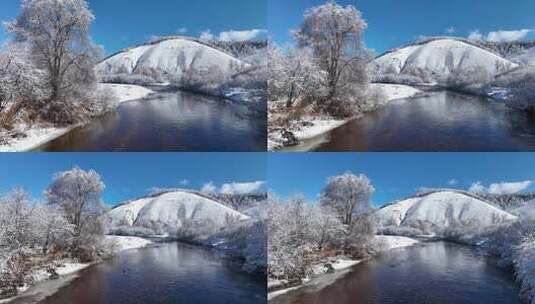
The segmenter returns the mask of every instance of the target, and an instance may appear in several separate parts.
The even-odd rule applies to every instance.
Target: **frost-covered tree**
[[[85,0],[23,0],[20,15],[13,21],[6,24],[8,32],[12,34],[15,42],[27,44],[31,51],[31,57],[35,65],[46,72],[46,77],[50,93],[43,106],[48,118],[56,122],[70,122],[73,117],[73,103],[80,103],[79,99],[85,99],[95,83],[96,79],[93,69],[99,49],[93,44],[90,38],[90,25],[95,18]]]
[[[333,245],[340,244],[344,241],[342,239],[344,236],[345,228],[335,213],[330,209],[321,207],[317,205],[311,208],[310,221],[311,221],[310,230],[312,236],[319,250],[321,250],[327,245]]]
[[[322,98],[326,92],[325,86],[326,78],[326,73],[318,66],[313,57],[311,50],[307,48],[290,49],[286,52],[276,46],[269,47],[269,61],[268,65],[269,77],[269,84],[268,84],[270,99],[275,100],[280,98],[284,99],[288,108],[292,106],[296,100],[303,99],[307,99],[312,100]]]
[[[21,110],[31,105],[35,101],[44,98],[47,94],[46,85],[44,81],[45,77],[44,71],[37,69],[32,62],[27,47],[23,44],[8,44],[0,53],[0,125],[5,127],[9,126]]]
[[[363,31],[367,28],[367,24],[362,17],[361,12],[351,5],[344,7],[335,3],[335,1],[330,1],[325,4],[314,7],[306,11],[304,15],[304,20],[301,26],[295,33],[295,37],[300,47],[309,47],[314,51],[314,55],[320,67],[327,72],[328,99],[340,99],[342,94],[354,100],[359,93],[364,93],[368,82],[366,65],[369,60],[369,54],[362,42]]]
[[[344,225],[352,225],[355,220],[361,215],[368,213],[371,208],[370,201],[370,197],[375,190],[367,176],[362,174],[356,175],[350,172],[341,175],[328,178],[327,183],[320,196],[320,205],[326,208],[330,208],[335,211]]]
[[[101,198],[101,194],[105,187],[99,174],[93,170],[85,171],[77,167],[68,171],[57,173],[54,178],[53,182],[45,193],[48,199],[49,204],[61,208],[65,214],[69,223],[73,225],[73,241],[72,245],[75,255],[82,254],[91,254],[96,251],[100,238],[103,233],[103,228],[101,220],[101,216],[104,210]],[[87,258],[92,258],[89,256],[83,256]]]

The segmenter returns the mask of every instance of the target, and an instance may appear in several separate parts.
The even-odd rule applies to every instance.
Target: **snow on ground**
[[[249,217],[216,201],[192,192],[182,191],[177,190],[160,194],[153,197],[146,197],[123,204],[110,211],[109,215],[112,225],[119,226],[126,224],[143,227],[152,225],[155,223],[180,228],[183,222],[179,215],[182,212],[187,219],[195,215],[195,220],[200,221],[206,220],[211,222],[218,227],[223,227],[227,225],[228,216],[241,220],[249,219]]]
[[[8,144],[0,145],[0,152],[19,152],[28,151],[36,148],[67,133],[76,126],[63,128],[47,127],[35,126],[21,132],[26,136],[21,138],[13,139],[9,140]],[[22,130],[26,127],[21,126]]]
[[[77,125],[61,128],[38,125],[30,127],[26,125],[19,125],[14,129],[19,129],[19,132],[26,136],[15,139],[10,139],[7,144],[0,144],[0,152],[20,152],[29,151],[36,148],[65,134],[74,129]],[[144,98],[155,92],[147,88],[135,85],[115,84],[99,84],[99,89],[107,89],[112,91],[115,97],[117,97],[117,105],[124,102],[125,102]]]
[[[300,140],[304,140],[312,138],[328,132],[348,122],[348,120],[331,119],[308,117],[302,119],[311,125],[309,126],[305,126],[298,130],[293,131],[294,135]]]
[[[502,57],[487,50],[457,39],[451,38],[442,38],[433,40],[420,44],[398,49],[385,54],[375,59],[373,63],[373,67],[377,73],[390,73],[394,72],[400,74],[416,70],[427,70],[431,72],[433,76],[439,78],[449,76],[451,72],[457,69],[468,71],[472,69],[479,69],[485,71],[490,75],[494,75],[517,67],[518,65]]]
[[[182,76],[186,68],[192,68],[200,71],[215,68],[220,69],[224,74],[229,75],[233,72],[231,67],[244,65],[245,63],[219,50],[184,37],[177,37],[172,39],[166,40],[150,45],[145,45],[129,49],[114,55],[106,59],[97,65],[96,69],[99,74],[104,75],[123,74],[121,73],[134,74],[147,70],[157,70],[173,77],[178,77]]]
[[[375,240],[384,251],[387,251],[400,248],[408,247],[416,244],[420,242],[416,240],[408,237],[399,236],[380,235],[376,236]]]
[[[487,202],[472,196],[456,191],[443,190],[445,191],[431,192],[418,196],[399,201],[394,204],[389,205],[380,209],[376,213],[380,223],[384,226],[409,226],[421,222],[427,222],[432,224],[436,227],[445,228],[456,223],[464,223],[477,222],[481,227],[490,226],[510,221],[515,220],[517,217],[493,206]]]
[[[373,83],[370,85],[371,89],[378,89],[382,91],[386,98],[388,102],[395,100],[413,97],[418,94],[423,92],[422,91],[411,86],[405,85],[395,84],[391,84]]]
[[[105,237],[105,242],[113,246],[113,247],[117,252],[121,252],[127,250],[136,249],[146,247],[154,243],[153,242],[144,238],[139,237],[121,236],[109,235]]]
[[[155,92],[145,87],[134,85],[122,84],[118,84],[100,83],[98,89],[111,90],[117,99],[118,104],[129,101],[145,98],[151,94]]]

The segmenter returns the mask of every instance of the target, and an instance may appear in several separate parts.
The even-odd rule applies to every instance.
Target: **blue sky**
[[[104,47],[108,54],[116,51],[148,40],[151,36],[172,35],[178,34],[198,37],[202,31],[209,30],[217,36],[221,32],[234,30],[239,31],[257,29],[265,29],[267,25],[267,0],[174,0],[88,0],[89,5],[96,17],[92,30],[93,39]],[[0,20],[4,21],[13,19],[19,14],[20,0],[1,0],[0,5]],[[4,29],[0,29],[0,42],[6,38]]]
[[[535,26],[535,0],[515,0],[511,1],[497,0],[442,0],[438,1],[410,0],[339,0],[338,3],[355,5],[362,13],[369,25],[365,35],[365,41],[368,46],[380,53],[386,50],[414,40],[421,35],[426,36],[451,35],[467,37],[471,32],[478,30],[484,37],[488,37],[488,32],[531,30],[525,34],[527,38],[535,38],[533,30]],[[297,28],[301,24],[303,12],[308,8],[325,3],[325,0],[299,0],[295,1],[281,0],[269,0],[269,29],[275,41],[282,44],[290,42],[289,30]],[[498,35],[503,39],[510,37],[517,37],[513,32],[503,35]],[[491,39],[499,37],[491,34]]]
[[[523,191],[535,191],[535,154],[525,153],[317,153],[295,154],[277,154],[271,153],[269,157],[268,180],[269,189],[282,197],[286,197],[296,194],[304,194],[311,202],[316,200],[328,177],[338,175],[350,170],[356,174],[362,173],[368,176],[377,190],[372,199],[376,206],[380,206],[391,201],[411,195],[423,187],[428,188],[445,187],[449,188],[468,189],[472,186],[476,186],[507,191],[507,189],[523,189]]]
[[[150,189],[154,187],[178,187],[200,189],[204,184],[211,182],[218,187],[227,184],[261,181],[265,181],[266,169],[266,155],[261,153],[126,153],[24,153],[18,154],[0,153],[0,193],[5,193],[15,187],[22,187],[31,193],[34,198],[42,198],[42,193],[51,183],[54,173],[71,169],[74,165],[86,170],[93,169],[100,173],[106,186],[103,196],[106,203],[111,205],[143,195]]]

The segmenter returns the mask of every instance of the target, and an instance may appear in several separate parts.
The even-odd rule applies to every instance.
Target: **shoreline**
[[[29,128],[23,132],[26,136],[26,137],[18,139],[13,139],[7,144],[0,145],[0,152],[27,152],[37,148],[66,134],[75,129],[89,123],[90,119],[88,122],[73,125],[66,127],[38,126]],[[142,86],[125,84],[119,84],[99,83],[99,87],[102,89],[111,89],[117,96],[116,103],[110,110],[115,109],[122,104],[128,102],[139,100],[147,97],[155,93],[154,91]],[[99,113],[97,116],[103,113]]]
[[[57,262],[63,264],[55,269],[59,277],[56,279],[51,279],[44,268],[36,270],[32,273],[35,281],[32,285],[27,285],[18,288],[18,294],[10,298],[0,299],[0,304],[9,303],[15,300],[38,295],[40,291],[47,291],[44,295],[43,299],[53,295],[63,287],[68,286],[71,282],[80,277],[80,273],[89,268],[105,261],[105,260],[88,263],[77,263],[70,260],[63,260]],[[158,243],[145,238],[127,236],[105,235],[104,240],[107,246],[112,246],[113,255],[118,255],[126,251],[137,249],[143,249]],[[49,285],[51,284],[56,286],[47,290],[40,290],[43,285]]]
[[[362,114],[345,119],[341,119],[313,117],[303,117],[302,121],[307,123],[309,126],[303,126],[297,130],[290,130],[300,143],[295,146],[284,147],[282,144],[282,137],[278,134],[268,134],[268,152],[290,152],[294,151],[305,152],[310,151],[312,147],[308,147],[307,142],[313,141],[315,139],[319,139],[331,131],[344,125],[355,119],[359,119]],[[391,102],[398,100],[417,97],[420,94],[425,93],[421,90],[412,86],[399,84],[371,83],[370,88],[381,91],[385,96],[386,102],[380,106],[384,106]]]
[[[380,246],[384,246],[381,249],[379,254],[387,252],[392,250],[410,247],[420,243],[417,239],[408,237],[401,236],[377,235],[374,240]],[[269,287],[270,283],[268,278],[268,301],[269,301],[279,296],[306,286],[308,284],[313,280],[320,278],[328,274],[333,274],[328,272],[317,273],[313,270],[314,275],[311,277],[304,278],[300,284],[280,289],[269,291]],[[352,260],[344,257],[341,257],[333,263],[334,274],[342,274],[344,273],[353,267],[367,260],[367,259],[359,260]],[[323,266],[319,263],[312,266],[312,269]],[[372,260],[375,256],[368,258]]]

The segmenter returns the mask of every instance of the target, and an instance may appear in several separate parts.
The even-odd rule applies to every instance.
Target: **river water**
[[[371,261],[357,265],[330,284],[324,284],[321,280],[313,281],[304,287],[275,298],[269,303],[280,304],[330,304],[388,304],[392,303],[429,304],[479,304],[513,304],[518,303],[519,286],[515,282],[511,271],[498,267],[496,259],[481,254],[469,247],[443,242],[433,242],[418,246],[396,250]]]
[[[179,91],[164,93],[148,99],[123,103],[116,110],[95,118],[89,124],[75,129],[67,134],[40,147],[36,150],[49,152],[66,151],[193,151],[197,152],[212,151],[266,151],[266,111],[265,104],[260,102],[240,103],[213,97]]]
[[[48,297],[57,282],[52,281],[36,286],[35,290],[28,290],[28,296],[14,300],[13,304],[29,303],[52,304],[124,304],[137,303],[141,304],[160,303],[233,303],[241,304],[250,303],[266,303],[266,280],[264,276],[251,274],[241,271],[239,266],[220,257],[212,251],[197,247],[176,243],[170,243],[158,247],[127,251],[122,253],[114,259],[91,267],[79,273],[79,277],[71,280],[70,284],[60,287],[56,286],[57,292]]]
[[[427,96],[394,101],[383,108],[352,121],[324,135],[308,141],[302,145],[288,150],[339,151],[535,151],[535,118],[523,112],[511,108],[502,103],[482,98],[445,91],[431,93]]]

